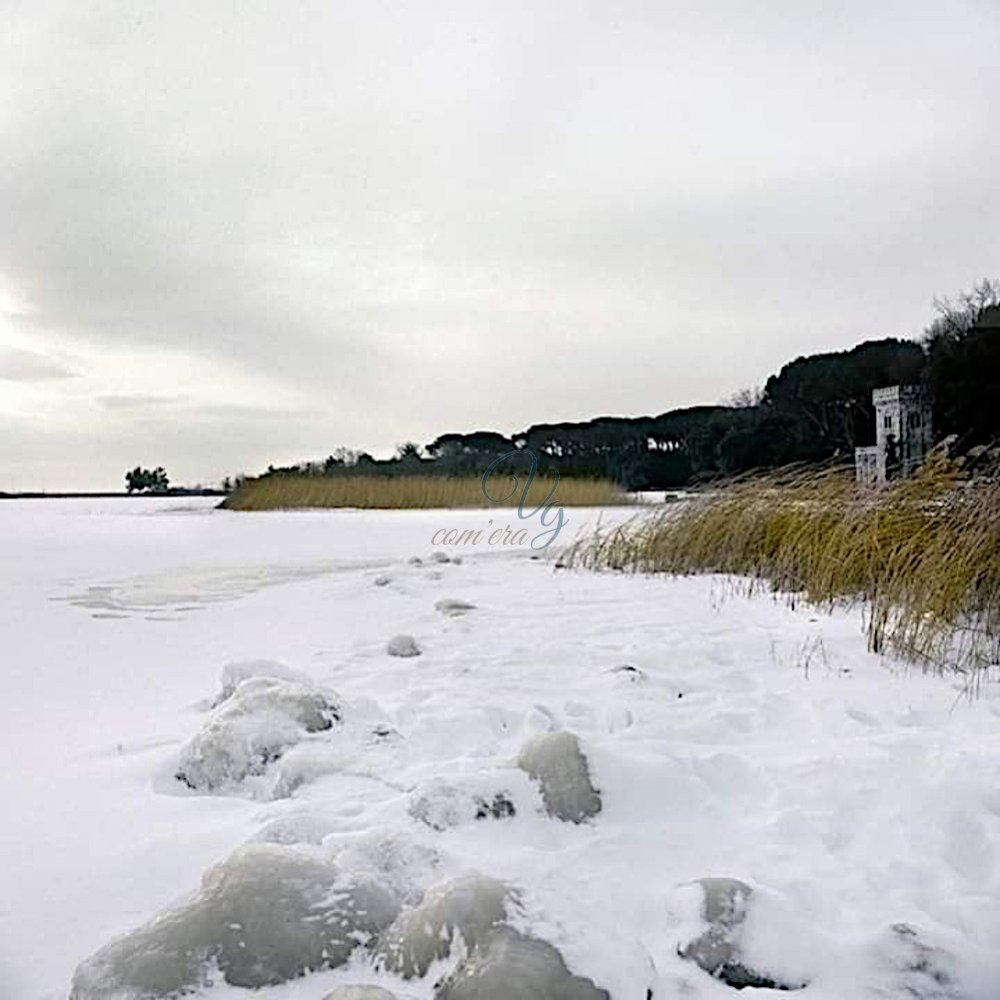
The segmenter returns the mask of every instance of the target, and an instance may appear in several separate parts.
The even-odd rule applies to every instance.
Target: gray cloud
[[[109,410],[139,410],[149,408],[174,407],[186,399],[182,396],[160,396],[144,394],[110,393],[98,395],[95,401],[102,407]]]
[[[40,0],[8,10],[0,51],[0,85],[9,96],[0,145],[0,275],[32,308],[10,320],[39,343],[58,338],[92,361],[156,349],[194,359],[216,388],[174,391],[135,377],[98,391],[97,408],[116,420],[97,457],[67,448],[64,485],[131,460],[157,412],[176,422],[156,429],[174,478],[200,478],[328,451],[342,443],[378,450],[450,430],[486,426],[511,431],[534,421],[646,412],[720,398],[764,378],[792,356],[883,335],[916,335],[930,317],[930,300],[996,271],[1000,250],[999,134],[992,125],[1000,72],[994,53],[1000,10],[993,2],[744,2],[495,3],[172,4]],[[226,432],[209,450],[201,430],[207,420]]]
[[[23,382],[43,381],[76,377],[78,373],[57,360],[44,354],[28,350],[13,348],[0,348],[0,380]]]

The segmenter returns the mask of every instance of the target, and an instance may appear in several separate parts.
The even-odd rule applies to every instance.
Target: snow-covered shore
[[[75,966],[102,946],[197,890],[202,873],[249,841],[304,842],[345,864],[377,869],[405,895],[473,871],[504,881],[519,893],[516,927],[557,947],[574,973],[592,980],[616,1000],[736,995],[678,954],[692,923],[686,883],[708,876],[732,876],[753,885],[760,900],[746,948],[812,1000],[877,997],[996,1000],[1000,987],[1000,698],[992,685],[970,704],[953,679],[920,676],[866,653],[857,613],[818,614],[770,600],[734,598],[724,580],[625,577],[558,570],[523,546],[463,548],[460,563],[435,561],[431,538],[439,528],[482,528],[489,511],[231,513],[213,510],[211,500],[10,501],[0,506],[0,618],[5,766],[0,773],[0,998],[65,998]],[[279,660],[336,699],[339,718],[245,781],[194,789],[175,778],[185,747],[203,729],[227,662]],[[522,746],[541,732],[576,733],[602,801],[599,814],[577,825],[546,815],[538,787],[516,764]],[[348,965],[253,992],[221,984],[205,996],[319,1000],[341,982],[376,982],[403,998],[429,998],[447,962],[420,980],[375,971],[360,949]],[[477,820],[461,803],[502,793],[515,812]],[[420,656],[390,656],[385,647],[395,635],[412,635]],[[564,541],[589,515],[570,510]]]

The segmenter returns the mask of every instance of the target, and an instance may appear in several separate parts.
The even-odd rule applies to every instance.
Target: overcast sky
[[[140,2],[0,0],[0,489],[118,488],[126,467],[164,464],[176,482],[216,481],[224,475],[327,454],[340,444],[386,454],[399,442],[484,427],[510,432],[535,422],[649,413],[728,398],[800,354],[848,347],[867,337],[918,335],[933,315],[931,300],[1000,273],[1000,4],[995,0],[686,0],[422,2]]]

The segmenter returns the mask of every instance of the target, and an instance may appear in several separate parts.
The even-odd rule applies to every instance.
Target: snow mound
[[[476,608],[475,604],[461,599],[453,598],[445,598],[437,601],[434,606],[436,610],[445,615],[454,617],[459,616],[467,612]]]
[[[518,758],[518,766],[539,784],[543,800],[548,813],[562,820],[578,823],[599,813],[601,809],[601,796],[591,783],[587,760],[581,750],[576,735],[563,731],[552,733],[540,733],[523,746]]]
[[[343,965],[359,942],[372,937],[390,923],[398,912],[398,900],[380,884],[368,878],[341,878],[334,864],[286,847],[264,844],[244,846],[203,876],[201,889],[192,901],[160,915],[138,929],[109,943],[79,966],[73,978],[69,1000],[149,1000],[177,995],[204,985],[215,967],[230,985],[253,988],[285,982],[309,971]]]
[[[278,661],[263,659],[245,659],[230,662],[224,665],[221,676],[221,690],[211,706],[216,708],[233,695],[238,685],[244,681],[252,678],[263,677],[275,679],[293,681],[308,687],[313,686],[311,678],[307,675]]]
[[[700,912],[703,928],[699,934],[678,949],[680,956],[691,961],[708,974],[732,987],[739,989],[747,987],[788,990],[802,988],[803,982],[784,982],[755,968],[745,952],[746,922],[755,898],[755,892],[749,885],[735,878],[721,877],[708,877],[697,880],[694,885],[701,895]]]
[[[389,655],[400,657],[412,657],[420,655],[423,652],[412,635],[404,634],[398,634],[391,638],[387,644],[386,651]]]
[[[182,748],[175,777],[193,789],[208,791],[239,783],[249,776],[262,774],[268,765],[308,734],[328,730],[340,718],[338,710],[323,693],[310,684],[270,677],[254,676],[239,682],[229,697],[214,709],[200,731]]]
[[[439,831],[487,818],[502,819],[515,815],[515,806],[508,793],[502,791],[482,794],[446,782],[440,779],[435,779],[417,788],[410,799],[409,812],[412,817]]]
[[[876,961],[878,983],[874,985],[874,995],[887,998],[901,996],[918,1000],[967,1000],[968,994],[959,984],[959,974],[955,957],[946,950],[926,944],[914,927],[905,923],[898,923],[891,926],[879,942]]]
[[[460,939],[466,951],[471,951],[489,930],[505,918],[508,889],[502,882],[477,874],[470,874],[428,890],[420,904],[404,910],[382,936],[375,950],[386,968],[407,978],[424,975],[434,961],[448,957],[456,939]]]
[[[337,988],[324,996],[323,1000],[396,1000],[395,995],[380,987],[368,985],[345,985]]]
[[[491,931],[470,956],[464,959],[433,995],[436,1000],[585,1000],[609,1000],[610,995],[588,979],[573,975],[558,950],[546,942],[522,934],[508,927],[500,927]]]

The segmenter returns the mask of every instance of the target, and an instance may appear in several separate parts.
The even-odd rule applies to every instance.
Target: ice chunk
[[[469,789],[450,784],[440,779],[435,779],[418,788],[412,795],[409,810],[410,815],[434,829],[441,831],[476,820],[491,818],[500,819],[515,815],[515,807],[508,793],[502,792],[478,794]]]
[[[412,635],[404,634],[398,634],[391,638],[387,644],[386,651],[389,655],[400,657],[412,657],[420,655],[422,651]]]
[[[206,872],[200,892],[191,902],[160,915],[131,933],[113,941],[77,967],[69,1000],[148,1000],[175,995],[205,984],[210,968],[217,967],[228,984],[252,988],[281,983],[312,970],[335,967],[345,963],[353,949],[385,928],[399,912],[395,895],[369,877],[342,877],[333,863],[280,845],[260,844],[239,848],[230,858]]]
[[[230,696],[212,712],[200,731],[181,750],[175,776],[193,789],[212,790],[239,782],[251,775],[260,774],[288,748],[298,742],[307,734],[329,729],[339,717],[338,709],[316,688],[295,681],[264,677],[252,677],[238,683]]]
[[[547,942],[524,935],[508,927],[499,927],[491,931],[434,994],[435,1000],[565,1000],[609,1000],[610,995],[595,985],[592,980],[573,975],[559,952]]]
[[[322,1000],[396,1000],[395,995],[380,987],[369,985],[345,985],[336,988],[325,996]]]
[[[560,819],[578,823],[601,812],[601,797],[592,784],[587,761],[580,748],[578,739],[573,733],[563,732],[542,733],[532,739],[521,749],[517,765],[539,783],[544,804],[549,814]]]
[[[508,888],[499,881],[477,874],[471,874],[428,890],[420,904],[404,910],[382,936],[376,949],[386,968],[407,978],[425,975],[432,962],[449,956],[454,940],[459,938],[467,951],[473,949],[489,930],[505,918]]]
[[[737,989],[748,987],[786,990],[800,988],[803,983],[784,983],[752,968],[743,952],[744,927],[755,892],[749,885],[735,878],[721,877],[705,877],[694,883],[702,892],[701,917],[707,926],[701,934],[679,948],[679,955],[693,962],[710,975]]]
[[[445,598],[435,602],[435,609],[443,614],[453,617],[461,615],[476,608],[476,605],[464,600],[455,598]]]

